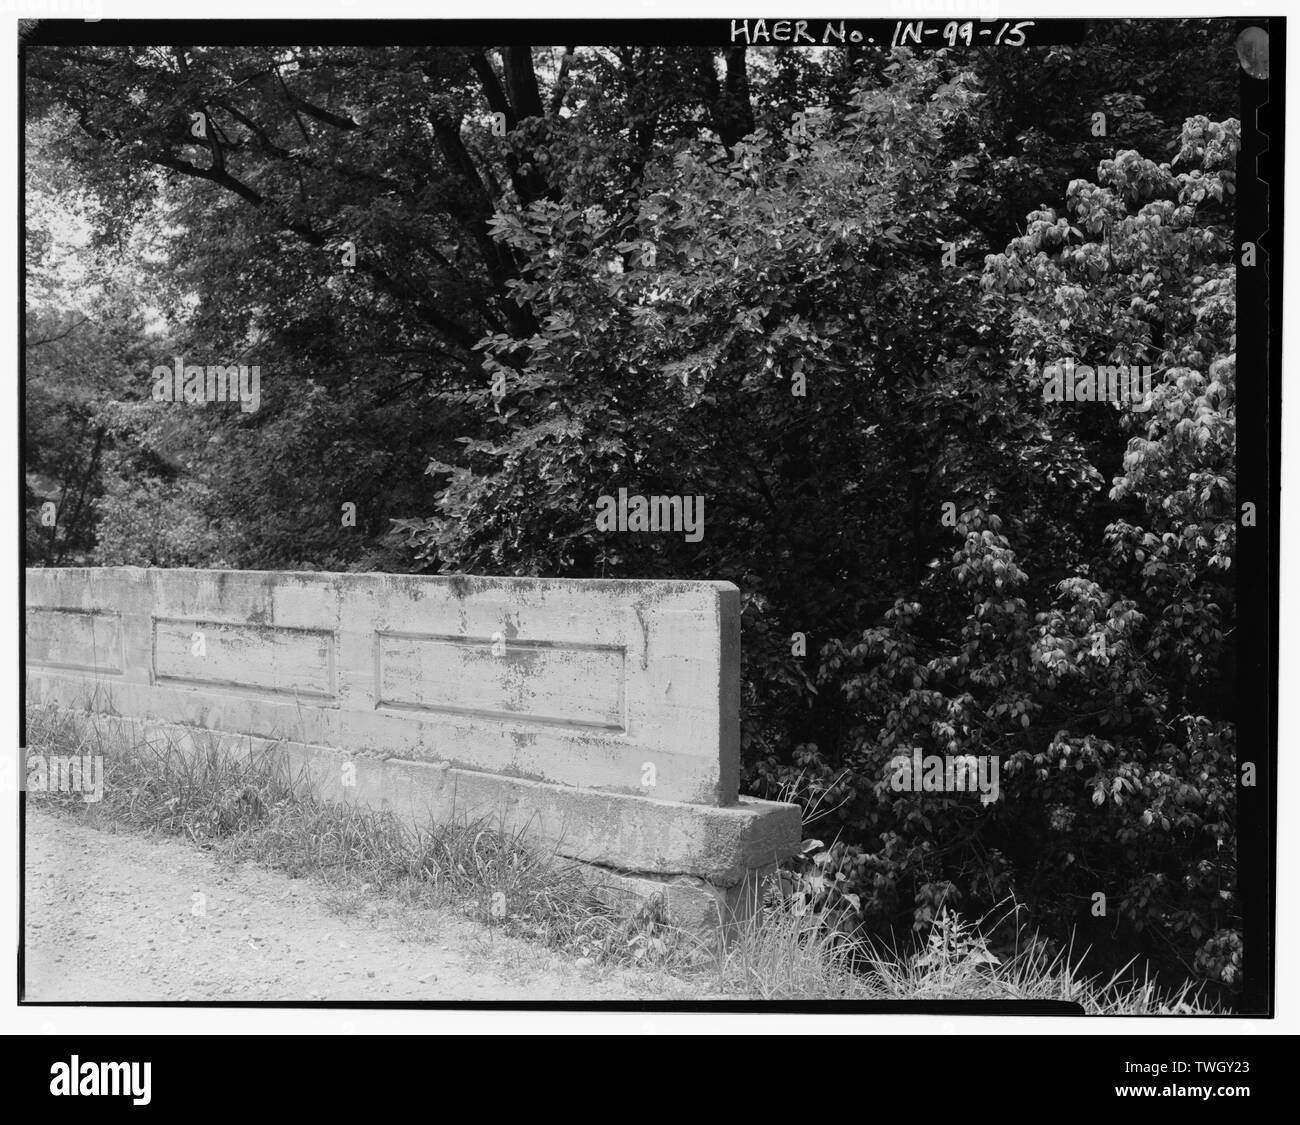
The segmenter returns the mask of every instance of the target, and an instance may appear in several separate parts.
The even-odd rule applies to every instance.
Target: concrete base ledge
[[[390,811],[410,824],[484,818],[504,833],[523,829],[564,857],[618,870],[646,874],[695,876],[725,888],[741,883],[753,868],[766,868],[799,849],[801,821],[798,807],[742,797],[737,805],[725,807],[702,806],[573,787],[410,760],[353,757],[332,748],[292,743],[268,744],[292,766],[311,775],[313,790],[332,800],[351,801]],[[354,785],[340,783],[345,763],[355,766]]]
[[[728,887],[723,887],[692,876],[629,875],[604,868],[578,863],[577,867],[592,884],[600,888],[601,897],[620,914],[632,914],[642,904],[652,898],[662,901],[666,920],[680,928],[706,934],[719,929],[727,930],[736,925],[743,925],[755,915],[761,903],[763,877],[776,868],[750,871],[742,882]]]
[[[502,832],[522,831],[560,856],[591,866],[591,874],[632,897],[664,893],[670,903],[670,916],[709,915],[718,906],[734,914],[760,874],[799,849],[802,819],[797,806],[742,797],[736,805],[721,807],[692,805],[455,768],[444,764],[356,755],[330,747],[198,728],[155,720],[95,714],[93,720],[133,740],[169,741],[187,752],[214,745],[241,755],[268,754],[323,799],[388,811],[412,826],[482,819]]]

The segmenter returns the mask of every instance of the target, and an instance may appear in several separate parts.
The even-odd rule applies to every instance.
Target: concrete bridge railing
[[[798,850],[801,825],[797,806],[739,797],[739,592],[728,583],[465,578],[355,574],[77,568],[28,570],[26,659],[30,700],[102,713],[143,733],[164,726],[183,742],[195,729],[279,756],[328,798],[390,810],[411,823],[486,816],[505,830],[522,828],[630,897],[663,894],[671,917],[685,926],[708,926],[748,908],[757,875]]]

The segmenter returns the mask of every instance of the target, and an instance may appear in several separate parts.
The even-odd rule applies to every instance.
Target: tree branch
[[[555,87],[552,92],[547,114],[548,119],[553,119],[557,117],[562,106],[568,85],[568,73],[576,50],[576,46],[567,46],[561,59]]]
[[[83,325],[90,322],[90,318],[86,317],[54,336],[44,338],[24,343],[26,347],[31,348],[40,346],[55,342],[64,338]]]

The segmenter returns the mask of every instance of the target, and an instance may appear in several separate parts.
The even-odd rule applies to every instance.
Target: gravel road
[[[185,841],[95,828],[29,800],[26,827],[25,888],[25,999],[67,1002],[171,1000],[260,1002],[282,1000],[449,1001],[690,999],[690,985],[661,976],[611,970],[561,957],[527,941],[507,938],[450,911],[417,910],[374,894],[342,893],[315,879],[297,879],[248,864],[231,865]]]

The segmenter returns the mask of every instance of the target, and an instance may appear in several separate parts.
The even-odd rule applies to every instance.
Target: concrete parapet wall
[[[392,811],[409,822],[484,816],[508,831],[523,827],[561,855],[608,873],[633,895],[663,887],[677,917],[688,921],[715,901],[725,907],[761,871],[796,851],[801,834],[795,806],[739,798],[739,593],[728,583],[419,577],[389,575],[78,568],[27,570],[27,663],[29,690],[36,700],[182,730],[200,728],[279,754],[327,797]]]

